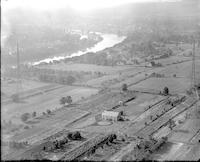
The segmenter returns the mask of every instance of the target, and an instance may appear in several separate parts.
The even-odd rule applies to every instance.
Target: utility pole
[[[193,50],[192,54],[193,52],[192,59],[192,72],[191,85],[191,89],[194,93],[195,96],[198,101],[199,99],[199,97],[196,86],[196,80],[195,82],[196,78],[195,74],[196,76],[195,71],[195,51],[196,53],[195,49],[196,51],[195,46],[195,42],[196,44],[195,39],[193,36]],[[195,110],[196,108],[195,113],[197,118],[199,118],[198,106],[196,102],[195,106]]]
[[[18,83],[17,88],[17,97],[19,100],[19,93],[22,89],[21,75],[20,70],[20,59],[19,48],[19,44],[17,40],[17,85]]]
[[[20,78],[20,65],[19,52],[19,45],[17,41],[17,78],[19,82]]]
[[[191,83],[191,88],[193,89],[195,86],[195,40],[193,37],[193,50],[192,55],[193,53],[192,58],[192,77],[191,80],[192,78]]]

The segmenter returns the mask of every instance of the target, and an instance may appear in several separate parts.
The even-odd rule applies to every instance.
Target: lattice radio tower
[[[19,44],[17,41],[17,96],[19,99],[19,94],[22,89],[22,83],[20,69],[20,59],[19,48]]]
[[[195,46],[196,42],[194,36],[193,39],[193,45],[192,60],[192,70],[191,85],[191,89],[194,93],[195,96],[197,100],[199,100],[199,96],[196,85],[196,76],[195,72],[196,74],[195,69],[196,71],[195,66],[195,57],[196,51]],[[197,118],[199,118],[198,106],[197,103],[195,105]]]

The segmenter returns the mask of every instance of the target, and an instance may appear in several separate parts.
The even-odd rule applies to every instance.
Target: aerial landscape
[[[70,161],[74,160],[87,161],[140,161],[145,160],[162,161],[169,160],[198,161],[200,157],[200,27],[200,0],[92,0],[2,0],[1,5],[1,135],[1,157],[2,161],[13,160],[62,160]]]

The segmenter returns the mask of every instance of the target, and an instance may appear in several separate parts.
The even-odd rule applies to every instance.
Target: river
[[[64,56],[55,56],[52,58],[47,58],[36,62],[30,63],[33,65],[37,65],[41,63],[49,63],[55,60],[57,61],[62,60],[66,58],[72,58],[70,57],[80,56],[89,52],[95,52],[93,53],[100,51],[101,51],[107,48],[112,47],[117,44],[122,42],[126,37],[127,36],[120,36],[113,34],[107,34],[97,33],[101,35],[103,39],[101,40],[103,41],[98,42],[94,47],[88,48],[84,51],[80,51],[70,54],[72,55]]]

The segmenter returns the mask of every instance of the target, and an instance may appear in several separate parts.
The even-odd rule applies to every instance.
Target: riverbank
[[[112,47],[117,44],[120,43],[125,40],[126,37],[124,36],[120,36],[113,34],[107,34],[97,33],[103,38],[102,41],[99,42],[92,47],[90,48],[88,48],[84,51],[80,51],[70,54],[72,55],[62,56],[55,56],[51,58],[47,58],[36,62],[30,63],[28,64],[34,65],[38,65],[44,63],[50,63],[54,61],[58,61],[63,60],[67,58],[71,58],[76,56],[80,56],[90,52],[94,52],[95,53],[110,47]]]

